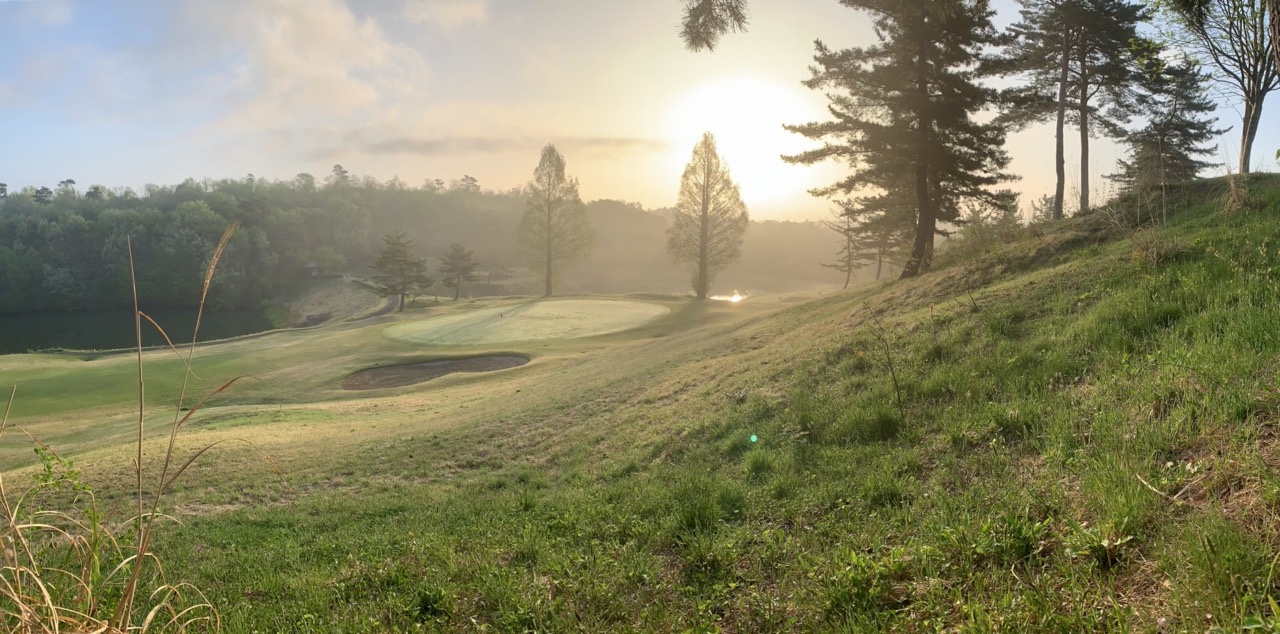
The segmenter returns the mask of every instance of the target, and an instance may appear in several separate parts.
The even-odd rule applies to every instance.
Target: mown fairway
[[[635,301],[570,299],[564,300],[530,301],[522,304],[482,308],[459,314],[404,323],[387,328],[384,333],[387,337],[412,343],[444,345],[491,344],[549,339],[571,339],[612,333],[640,326],[667,313],[668,309],[660,305]]]
[[[1157,631],[1234,630],[1270,617],[1265,601],[1280,590],[1273,564],[1280,547],[1280,454],[1276,445],[1280,248],[1280,187],[1263,177],[1253,182],[1254,210],[1221,215],[1213,182],[1185,193],[1200,203],[1174,213],[1168,227],[1130,231],[1098,214],[1023,233],[980,254],[950,253],[929,276],[817,297],[760,297],[737,303],[642,299],[671,311],[635,329],[590,338],[443,346],[412,345],[386,336],[387,325],[520,305],[518,301],[411,311],[383,322],[288,333],[198,351],[199,395],[240,373],[256,375],[213,399],[180,436],[184,452],[221,439],[248,438],[277,461],[282,479],[250,448],[222,445],[186,475],[165,508],[185,523],[162,529],[157,549],[171,579],[195,583],[218,607],[228,631],[954,631]],[[130,358],[0,357],[0,384],[18,383],[19,423],[75,460],[114,514],[127,516],[130,464]],[[481,353],[528,354],[529,365],[488,374],[453,374],[420,385],[358,393],[340,390],[342,377],[365,367]],[[156,435],[180,366],[170,353],[150,352],[147,387]],[[18,435],[6,435],[0,453],[11,482],[35,459]],[[147,444],[149,469],[159,457],[158,439]]]

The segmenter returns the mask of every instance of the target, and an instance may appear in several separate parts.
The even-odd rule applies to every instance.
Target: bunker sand
[[[460,359],[446,359],[413,364],[371,368],[351,374],[344,379],[342,387],[347,390],[367,390],[400,387],[424,382],[456,372],[489,372],[522,366],[529,362],[528,358],[516,355],[489,355]]]

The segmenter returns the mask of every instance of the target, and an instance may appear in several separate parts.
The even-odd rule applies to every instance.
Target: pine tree
[[[427,263],[413,255],[413,241],[403,232],[388,233],[383,237],[384,245],[372,267],[375,273],[373,279],[380,292],[387,296],[399,296],[398,310],[403,310],[406,296],[415,293],[422,288],[429,287],[435,282],[426,275]]]
[[[464,245],[458,242],[453,242],[450,249],[443,258],[439,271],[443,278],[444,285],[455,290],[454,301],[459,300],[461,289],[464,282],[474,280],[476,270],[479,265],[475,260],[473,251],[466,249]]]
[[[853,273],[867,265],[874,263],[876,267],[875,280],[881,280],[885,263],[900,262],[909,251],[914,227],[912,221],[913,211],[909,206],[894,213],[886,213],[882,208],[861,213],[853,200],[841,200],[839,209],[832,211],[834,218],[823,222],[824,226],[842,235],[844,241],[838,253],[836,262],[821,265],[846,274],[844,288],[848,288]]]
[[[1080,211],[1089,209],[1089,150],[1091,133],[1099,129],[1111,137],[1124,134],[1122,126],[1135,112],[1139,93],[1133,88],[1139,83],[1141,71],[1140,52],[1146,50],[1136,28],[1148,15],[1141,5],[1128,3],[1123,0],[1022,0],[1021,20],[1009,28],[1015,39],[1011,55],[1003,60],[1006,71],[1022,75],[1026,82],[1016,93],[1013,103],[1017,106],[1004,122],[1020,125],[1049,118],[1055,120],[1055,161],[1056,177],[1053,218],[1062,218],[1065,187],[1065,126],[1069,123],[1078,128],[1080,143]]]
[[[1120,173],[1112,176],[1127,189],[1141,189],[1145,186],[1160,186],[1194,179],[1198,173],[1213,164],[1195,158],[1213,153],[1212,140],[1224,130],[1215,128],[1216,118],[1212,116],[1218,105],[1208,97],[1206,84],[1209,80],[1191,60],[1184,60],[1181,64],[1169,66],[1153,78],[1152,96],[1148,101],[1148,124],[1140,130],[1129,135],[1130,159],[1119,163]]]
[[[841,196],[872,190],[853,199],[853,214],[883,214],[912,219],[915,237],[901,277],[912,277],[930,268],[938,223],[957,220],[962,200],[995,201],[989,186],[1012,178],[1002,172],[1009,159],[1003,148],[1004,132],[1001,125],[976,121],[977,115],[1000,101],[997,91],[980,83],[995,70],[985,52],[1001,40],[990,21],[993,12],[986,0],[842,0],[845,5],[871,13],[879,41],[867,47],[835,51],[818,41],[812,78],[805,82],[808,87],[829,92],[834,121],[785,126],[790,130],[824,142],[822,147],[785,159],[807,165],[831,159],[847,162],[853,169],[850,175],[829,187],[813,190],[814,195]]]
[[[739,258],[741,246],[749,221],[747,209],[741,198],[738,187],[731,179],[728,167],[717,153],[714,136],[705,132],[683,173],[673,223],[668,230],[667,252],[677,261],[688,264],[692,270],[692,283],[697,299],[707,299],[713,277],[726,266]]]

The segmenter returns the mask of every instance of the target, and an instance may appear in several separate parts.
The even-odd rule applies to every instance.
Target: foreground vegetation
[[[260,367],[267,385],[250,385],[195,418],[186,441],[194,448],[225,437],[247,437],[276,458],[284,482],[254,455],[225,450],[194,466],[171,500],[184,525],[161,527],[155,545],[168,573],[203,590],[228,631],[605,630],[682,631],[1129,631],[1276,628],[1269,598],[1276,594],[1280,479],[1274,427],[1280,403],[1275,384],[1280,304],[1273,273],[1280,264],[1280,182],[1254,177],[1244,209],[1221,214],[1222,182],[1203,182],[1168,192],[1169,220],[1161,227],[1136,229],[1131,207],[995,237],[970,231],[970,250],[954,248],[930,275],[793,303],[786,298],[670,305],[673,313],[638,330],[585,340],[530,343],[528,367],[352,396],[333,387],[350,369],[441,352],[390,341],[376,327],[277,335],[196,357],[196,372],[215,385],[244,364]],[[102,402],[85,399],[57,414],[34,411],[16,421],[72,455],[107,507],[129,505],[128,442],[88,424],[111,410]],[[13,383],[55,361],[25,356],[0,360],[0,382]],[[77,385],[95,380],[106,360],[60,370]]]

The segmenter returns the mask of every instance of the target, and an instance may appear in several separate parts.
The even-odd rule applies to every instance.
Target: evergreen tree
[[[387,233],[383,239],[384,245],[371,268],[375,271],[374,280],[380,292],[387,296],[399,296],[398,310],[403,310],[406,296],[415,293],[422,288],[429,287],[435,282],[427,276],[427,265],[425,261],[413,255],[413,241],[403,232]]]
[[[720,39],[726,32],[746,30],[747,22],[747,0],[685,0],[681,31],[681,37],[688,49],[693,51],[714,50]]]
[[[785,159],[794,163],[811,164],[830,159],[844,161],[854,168],[849,176],[828,187],[813,190],[814,195],[847,196],[856,191],[873,191],[856,198],[850,212],[860,215],[881,213],[913,220],[915,237],[901,277],[912,277],[929,269],[939,222],[957,221],[961,202],[968,200],[996,202],[988,187],[1012,178],[1002,172],[1009,159],[1002,147],[1005,133],[999,124],[978,122],[974,116],[998,103],[998,92],[979,83],[995,70],[985,52],[1001,40],[989,21],[993,13],[986,0],[842,0],[844,5],[871,13],[879,40],[871,46],[834,51],[818,41],[812,78],[805,82],[810,88],[827,91],[831,100],[829,110],[836,120],[785,127],[810,138],[825,141],[822,147]]]
[[[848,288],[852,273],[873,262],[876,267],[875,280],[881,280],[884,264],[900,261],[909,249],[913,232],[913,211],[909,205],[895,213],[888,213],[883,209],[876,209],[861,213],[854,200],[841,200],[839,209],[833,211],[834,219],[823,221],[824,226],[842,235],[844,241],[838,253],[836,262],[821,265],[846,274],[844,288]]]
[[[1217,119],[1211,115],[1218,106],[1208,97],[1206,84],[1209,80],[1191,60],[1184,60],[1181,64],[1168,66],[1153,79],[1152,96],[1148,101],[1149,113],[1147,126],[1129,135],[1130,156],[1128,161],[1120,160],[1120,173],[1112,176],[1129,190],[1154,185],[1162,187],[1170,183],[1190,180],[1212,164],[1195,158],[1213,153],[1212,140],[1224,130],[1214,128]]]
[[[749,222],[747,209],[741,198],[738,187],[731,179],[728,167],[717,153],[714,136],[707,132],[695,147],[690,161],[683,173],[673,222],[668,231],[667,251],[676,261],[689,264],[692,270],[692,283],[697,299],[707,299],[713,277],[726,266],[740,258],[742,244]]]
[[[579,195],[577,179],[567,177],[565,158],[549,143],[542,151],[540,162],[534,172],[534,180],[529,184],[527,208],[518,228],[519,243],[533,270],[541,270],[545,286],[544,296],[551,296],[553,291],[553,279],[556,267],[587,254],[594,239],[594,234],[586,218],[585,207]]]
[[[1054,219],[1062,217],[1065,188],[1065,126],[1069,123],[1078,128],[1080,147],[1080,211],[1089,209],[1089,146],[1091,133],[1097,129],[1113,137],[1124,134],[1122,126],[1135,112],[1138,94],[1134,88],[1141,78],[1141,53],[1146,50],[1136,28],[1147,16],[1141,5],[1118,0],[1022,0],[1021,20],[1009,29],[1016,40],[1004,62],[1006,71],[1022,75],[1027,83],[1015,91],[1014,108],[1004,122],[1020,125],[1052,117],[1055,122],[1055,159],[1056,179],[1053,212]]]
[[[445,286],[455,289],[454,301],[458,300],[463,282],[475,280],[475,272],[479,265],[475,260],[473,251],[466,249],[464,245],[458,242],[453,242],[449,250],[443,258],[439,271],[442,276]]]

